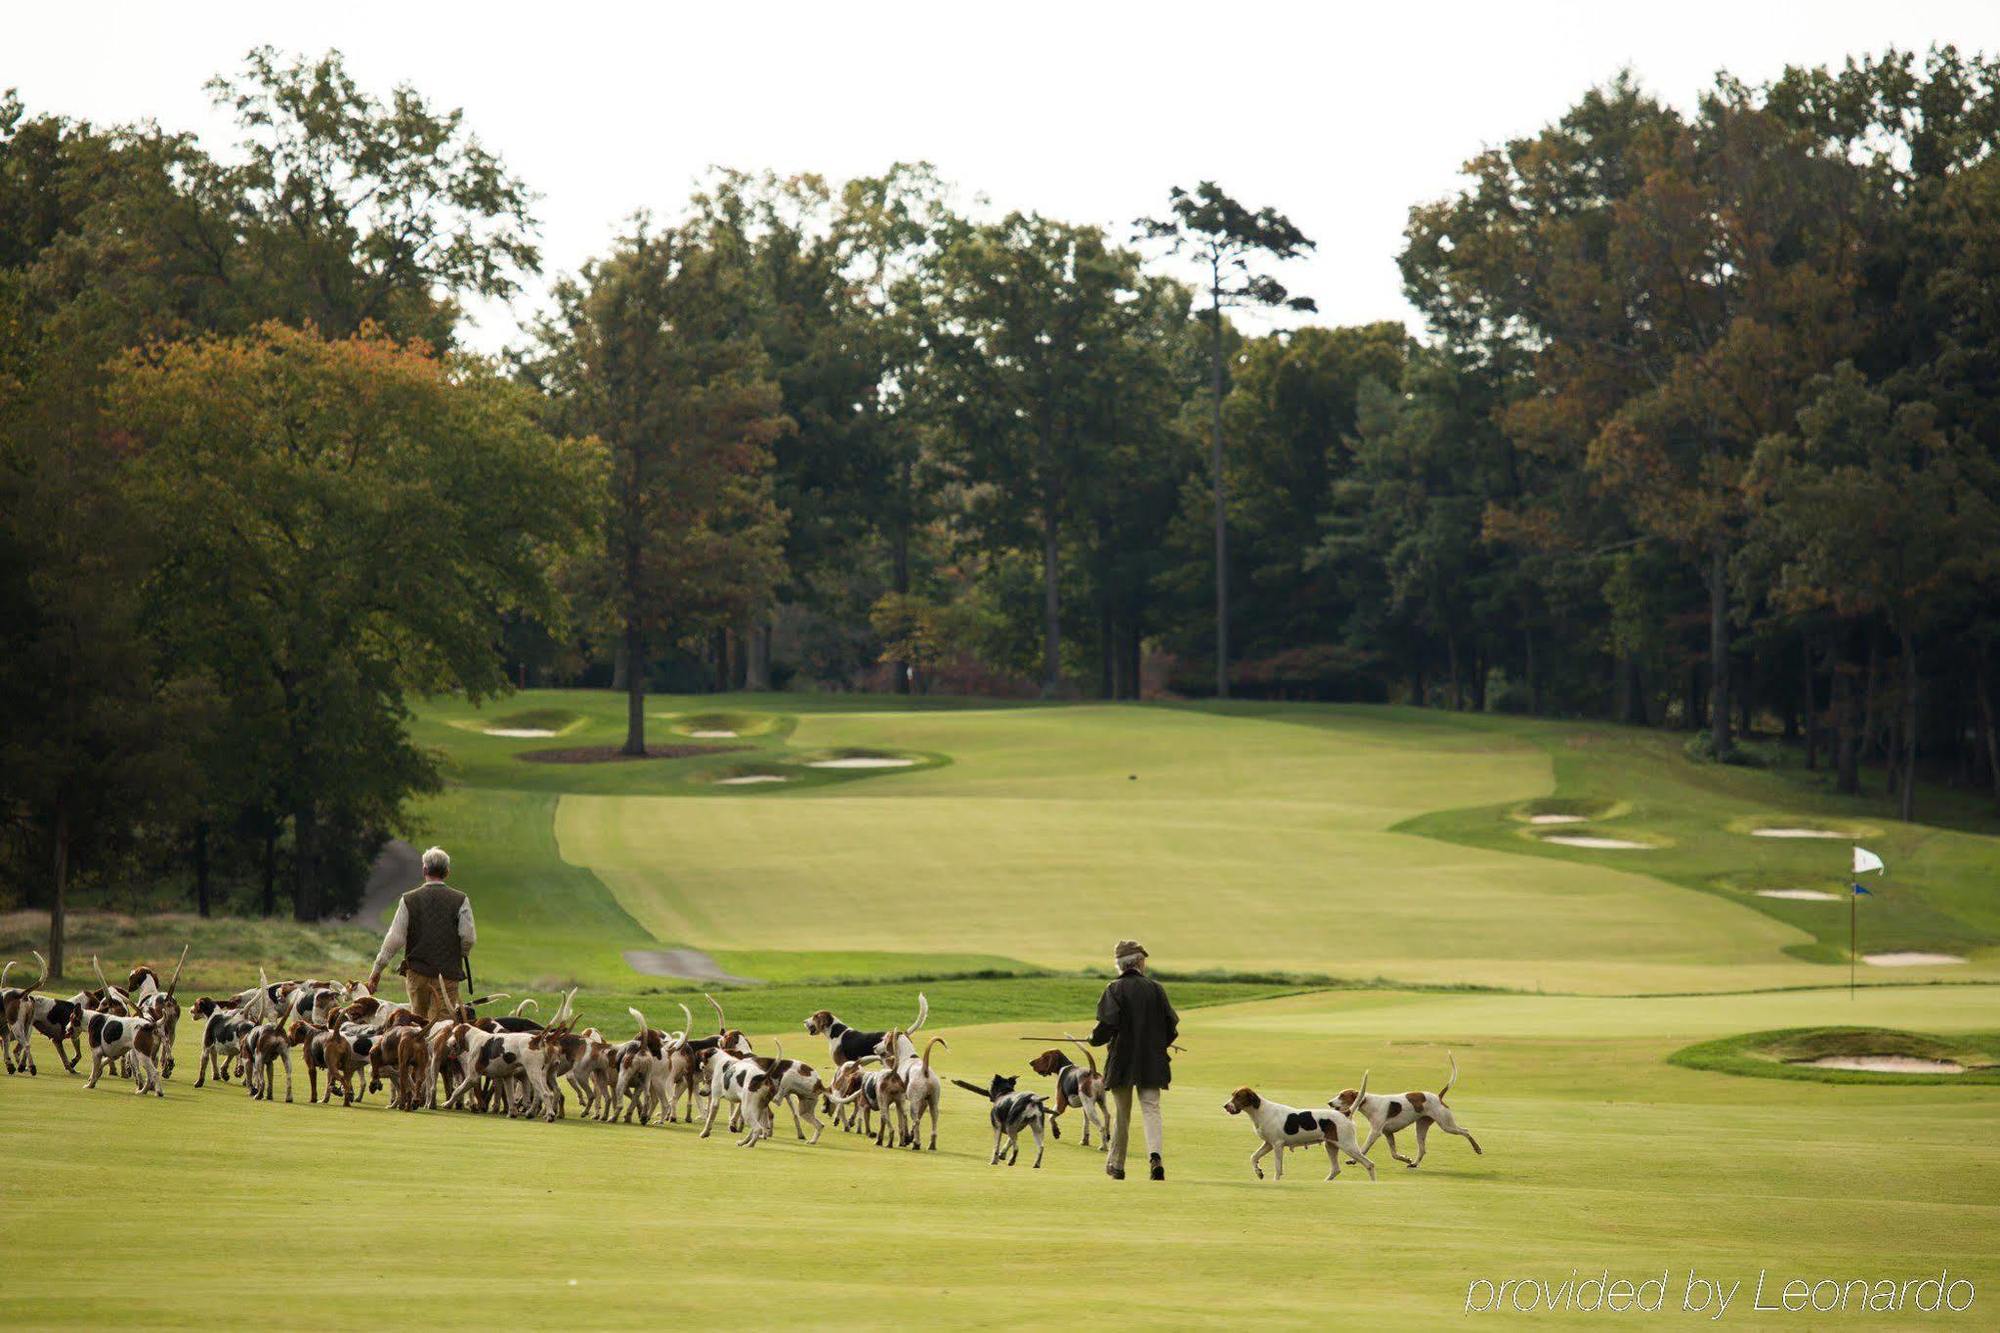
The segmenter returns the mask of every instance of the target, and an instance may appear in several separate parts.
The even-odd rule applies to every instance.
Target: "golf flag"
[[[1878,855],[1857,845],[1853,849],[1853,873],[1857,875],[1872,871],[1885,871],[1885,863]]]
[[[1853,894],[1857,896],[1872,896],[1871,891],[1867,889],[1857,881],[1851,884]]]

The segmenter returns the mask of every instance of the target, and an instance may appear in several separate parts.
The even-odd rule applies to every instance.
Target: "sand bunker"
[[[1556,825],[1571,824],[1587,822],[1588,817],[1582,815],[1566,814],[1537,814],[1529,817],[1527,822],[1533,825]]]
[[[1767,838],[1794,839],[1844,839],[1850,835],[1839,832],[1820,829],[1793,827],[1771,827],[1752,829],[1752,836]]]
[[[1814,889],[1765,889],[1757,891],[1757,896],[1780,899],[1804,901],[1840,901],[1844,895]]]
[[[732,739],[737,737],[737,733],[733,730],[719,729],[690,730],[689,735],[694,738],[711,739]]]
[[[1598,849],[1635,850],[1653,850],[1652,845],[1628,840],[1585,835],[1552,835],[1544,837],[1541,841],[1559,845]]]
[[[1870,1072],[1909,1074],[1937,1073],[1956,1074],[1965,1072],[1964,1067],[1955,1061],[1927,1059],[1907,1056],[1887,1055],[1881,1056],[1862,1055],[1858,1056],[1829,1056],[1807,1061],[1798,1062],[1812,1067]]]
[[[1935,952],[1915,951],[1897,951],[1883,953],[1863,955],[1863,961],[1872,965],[1892,967],[1904,966],[1953,965],[1967,963],[1967,959],[1961,956]]]
[[[867,769],[913,767],[918,761],[914,759],[882,756],[854,756],[813,761],[808,766],[818,769]]]
[[[749,774],[717,779],[717,785],[747,785],[771,783],[782,783],[790,781],[790,777],[774,774]]]
[[[491,736],[510,738],[546,738],[555,736],[560,733],[550,729],[538,728],[487,728],[484,733]]]

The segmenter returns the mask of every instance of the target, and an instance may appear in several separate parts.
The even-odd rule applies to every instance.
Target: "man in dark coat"
[[[1110,1044],[1105,1071],[1115,1117],[1105,1172],[1114,1179],[1123,1179],[1135,1090],[1148,1144],[1151,1180],[1165,1180],[1160,1094],[1170,1083],[1170,1048],[1178,1036],[1178,1019],[1161,984],[1145,975],[1147,952],[1137,941],[1120,941],[1113,956],[1120,976],[1105,988],[1098,1005],[1096,1026],[1090,1039],[1092,1045]]]

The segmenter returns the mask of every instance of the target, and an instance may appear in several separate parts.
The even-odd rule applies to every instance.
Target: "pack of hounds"
[[[260,985],[233,995],[197,998],[185,1012],[201,1025],[196,1086],[238,1079],[250,1098],[273,1103],[280,1071],[287,1103],[294,1101],[294,1056],[306,1073],[309,1102],[353,1106],[383,1091],[391,1110],[451,1109],[553,1121],[566,1116],[571,1093],[583,1118],[641,1124],[699,1123],[706,1139],[725,1105],[728,1129],[746,1149],[775,1135],[778,1107],[788,1111],[797,1139],[817,1144],[828,1119],[882,1147],[936,1151],[944,1080],[931,1063],[943,1037],[916,1044],[930,1011],[924,994],[908,1027],[862,1032],[823,1009],[804,1019],[805,1032],[828,1041],[830,1080],[805,1061],[757,1053],[711,995],[717,1031],[695,1037],[692,1011],[682,1004],[683,1030],[661,1031],[631,1007],[637,1031],[621,1043],[577,1022],[572,988],[545,1024],[525,1014],[539,1002],[524,999],[509,1013],[480,1016],[479,1009],[511,997],[499,992],[460,1003],[451,1017],[427,1022],[408,1006],[373,995],[364,983],[312,979],[272,982],[260,971]],[[123,988],[111,985],[93,956],[99,987],[62,998],[39,993],[47,962],[34,986],[8,987],[13,961],[0,968],[0,1048],[8,1074],[36,1074],[32,1035],[45,1037],[69,1074],[79,1073],[87,1045],[90,1089],[108,1072],[131,1079],[136,1093],[165,1097],[183,1008],[176,995],[186,949],[167,981],[146,965],[132,968]],[[1455,1058],[1443,1090],[1392,1096],[1345,1089],[1322,1110],[1299,1110],[1239,1087],[1223,1109],[1248,1118],[1262,1141],[1250,1163],[1259,1179],[1268,1154],[1282,1180],[1284,1150],[1323,1145],[1336,1179],[1343,1155],[1376,1174],[1366,1152],[1384,1137],[1395,1160],[1418,1166],[1432,1125],[1480,1147],[1443,1100],[1458,1075]],[[947,1080],[987,1102],[994,1164],[1018,1164],[1023,1132],[1035,1140],[1034,1168],[1042,1166],[1047,1136],[1061,1139],[1061,1118],[1074,1108],[1082,1121],[1082,1146],[1108,1151],[1110,1128],[1106,1082],[1089,1047],[1065,1034],[1084,1056],[1083,1066],[1053,1046],[1027,1062],[1033,1073],[1053,1080],[1052,1092],[1022,1090],[1019,1076],[995,1074],[987,1084]],[[1398,1152],[1395,1134],[1415,1130],[1417,1158]],[[1370,1127],[1366,1144],[1357,1139],[1357,1120]]]

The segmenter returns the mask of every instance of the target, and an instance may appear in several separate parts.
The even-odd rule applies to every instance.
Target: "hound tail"
[[[511,1016],[519,1017],[527,1007],[532,1006],[539,1012],[539,1001],[531,997],[521,999],[511,1012]]]
[[[37,989],[48,979],[48,964],[46,958],[38,951],[31,951],[37,960],[40,967],[41,973],[34,985],[23,989],[31,991]]]
[[[136,1008],[125,993],[112,986],[105,977],[96,955],[92,955],[92,966],[108,999],[114,1000],[137,1017]]]
[[[1068,1033],[1064,1033],[1064,1038],[1076,1045],[1086,1056],[1090,1073],[1096,1075],[1098,1070],[1092,1049],[1085,1043]]]
[[[922,1059],[922,1068],[925,1075],[929,1076],[931,1072],[930,1064],[932,1048],[942,1045],[948,1052],[950,1048],[947,1041],[942,1036],[932,1038],[930,1042],[926,1045]]]
[[[645,1016],[635,1007],[628,1006],[627,1012],[634,1017],[639,1026],[638,1038],[643,1038],[647,1032],[651,1030]]]
[[[174,995],[187,955],[191,946],[191,941],[189,945],[185,945],[176,966],[172,977],[165,991],[170,998]]]
[[[13,960],[9,960],[4,966],[0,966],[0,989],[6,988],[6,976],[16,964]]]
[[[704,997],[716,1011],[718,1022],[717,1034],[719,1035],[728,1029],[722,1006],[709,993],[704,993]],[[689,1024],[691,1030],[693,1025],[690,1015]]]
[[[1364,1074],[1357,1091],[1353,1107],[1355,1113],[1360,1110],[1362,1100],[1366,1095],[1366,1090],[1370,1071],[1364,1069]]]
[[[906,1033],[913,1033],[923,1026],[928,1016],[928,1008],[927,997],[921,991],[918,998],[918,1012],[915,1021],[906,1029]]]
[[[573,1028],[576,1017],[574,1006],[574,996],[581,987],[573,986],[562,998],[557,1014],[548,1026],[553,1029],[568,1030]]]
[[[1450,1065],[1450,1074],[1438,1094],[1438,1100],[1442,1103],[1446,1094],[1454,1084],[1458,1075],[1458,1070],[1455,1060],[1455,1056],[1448,1050],[1447,1054]]]
[[[688,1032],[693,1032],[695,1025],[693,1021],[691,1012],[686,1004],[678,1002],[678,1006],[682,1009],[686,1026],[684,1030]]]

